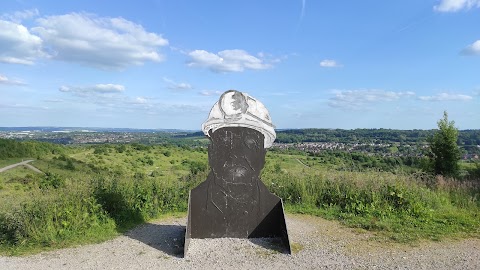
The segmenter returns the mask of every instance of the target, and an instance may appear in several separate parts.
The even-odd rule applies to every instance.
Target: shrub
[[[47,189],[52,188],[57,189],[61,187],[65,186],[65,181],[62,177],[57,174],[49,172],[47,172],[43,178],[40,181],[39,185],[40,189]]]
[[[0,244],[12,246],[26,246],[30,245],[51,246],[57,245],[68,239],[81,238],[90,235],[96,235],[100,230],[104,233],[111,234],[115,233],[115,225],[102,208],[100,204],[85,191],[61,189],[56,191],[56,195],[45,193],[38,193],[29,201],[24,203],[18,208],[12,212],[0,214]]]
[[[303,172],[302,175],[287,173],[277,174],[270,171],[264,171],[262,179],[271,191],[282,198],[287,208],[302,213],[315,213],[326,217],[337,218],[350,225],[368,229],[379,230],[390,233],[391,238],[400,241],[407,241],[421,237],[436,239],[444,234],[463,232],[474,232],[480,225],[478,217],[480,210],[480,187],[472,182],[460,182],[449,179],[440,181],[428,187],[423,180],[423,173],[418,176],[380,172],[361,173],[357,172]]]
[[[20,215],[17,211],[13,213],[0,213],[0,244],[16,244],[20,243],[22,239],[24,239],[26,235],[25,232],[25,223],[21,221]]]
[[[158,178],[147,177],[135,178],[133,181],[127,178],[108,176],[97,177],[92,180],[92,184],[94,195],[103,208],[116,222],[118,226],[127,228],[134,224],[153,218],[163,213],[181,211],[186,211],[189,191],[200,182],[206,179],[206,171],[201,171],[194,175],[187,176],[178,180],[170,180]]]
[[[75,170],[75,165],[74,165],[72,160],[69,157],[66,162],[65,169],[73,171]]]

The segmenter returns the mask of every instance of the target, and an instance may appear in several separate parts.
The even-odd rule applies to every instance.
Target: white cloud
[[[19,103],[13,104],[1,104],[0,102],[0,109],[7,109],[32,110],[48,110],[49,108],[50,107],[43,106],[39,106],[23,104],[17,104]]]
[[[334,60],[325,59],[320,62],[320,66],[322,67],[326,67],[330,68],[335,67],[339,67],[343,66]]]
[[[62,99],[45,99],[42,101],[50,103],[61,103],[65,101]]]
[[[201,95],[206,96],[210,96],[221,95],[222,93],[221,91],[215,90],[204,90],[198,93]]]
[[[43,17],[36,20],[38,26],[32,28],[32,32],[38,34],[43,40],[46,47],[53,51],[52,58],[65,61],[77,62],[92,66],[109,69],[124,68],[130,65],[140,65],[148,61],[153,61],[158,62],[163,60],[163,56],[158,51],[159,47],[168,45],[168,41],[161,36],[155,33],[148,32],[140,25],[122,18],[118,18],[98,17],[92,14],[78,13],[72,13],[64,15]]]
[[[167,86],[169,89],[176,90],[186,90],[194,88],[189,84],[184,82],[182,82],[178,83],[168,78],[164,77],[163,80],[169,85]]]
[[[38,10],[39,9],[29,9],[31,10],[17,11],[13,13],[9,13],[3,14],[0,18],[6,20],[11,21],[16,23],[20,23],[25,20],[31,19],[39,16],[40,14]]]
[[[126,115],[130,115],[134,114],[142,116],[147,115],[154,115],[164,117],[167,115],[188,115],[202,113],[207,113],[211,107],[201,104],[196,100],[190,104],[178,103],[175,101],[162,100],[161,103],[158,98],[143,96],[129,96],[126,94],[125,87],[121,85],[111,84],[99,84],[90,86],[61,86],[58,90],[74,97],[70,99],[60,100],[51,99],[43,101],[48,103],[62,102],[71,103],[73,108],[93,107],[95,112],[105,112],[111,115],[112,119]]]
[[[19,80],[11,79],[5,76],[0,74],[0,84],[15,85],[24,85],[27,84]]]
[[[179,84],[175,85],[175,89],[192,89],[192,86],[190,84],[186,83],[177,83]]]
[[[32,65],[36,59],[46,55],[42,50],[42,42],[41,38],[30,33],[28,29],[24,26],[10,21],[0,20],[0,62],[16,64],[21,64]]]
[[[195,113],[193,114],[200,113],[207,113],[210,111],[210,107],[206,106],[193,105],[187,104],[170,104],[172,105],[167,105],[164,107],[175,112],[184,113],[182,114]]]
[[[264,62],[270,64],[270,68],[272,64],[278,64],[288,59],[290,55],[286,54],[285,54],[278,56],[273,55],[269,53],[268,53],[261,52],[257,53],[257,58],[261,59]]]
[[[442,1],[438,5],[434,6],[434,10],[440,12],[454,12],[459,11],[465,9],[469,9],[477,7],[480,7],[480,0],[440,0]]]
[[[125,91],[125,87],[123,85],[113,84],[95,84],[97,85],[89,86],[61,86],[58,91],[72,93],[79,96],[85,97],[97,94],[98,94],[121,93]]]
[[[335,96],[329,99],[328,105],[332,107],[337,108],[349,110],[362,110],[369,109],[369,106],[375,103],[382,102],[389,102],[397,100],[404,97],[410,97],[415,95],[415,93],[410,91],[406,92],[397,92],[381,90],[374,90],[340,90],[334,91]]]
[[[445,93],[441,93],[433,96],[419,96],[418,99],[425,101],[469,101],[473,99],[472,96],[460,94],[453,94]]]
[[[203,50],[194,50],[188,54],[192,60],[186,64],[190,67],[200,67],[207,68],[214,72],[241,72],[247,69],[256,70],[267,69],[273,67],[261,59],[249,54],[243,50],[236,49],[234,50],[225,50],[221,51],[216,54]]]
[[[480,40],[477,40],[472,44],[468,46],[460,52],[463,54],[466,55],[480,55]]]
[[[122,92],[126,89],[125,88],[123,85],[113,84],[98,84],[93,87],[93,89],[94,91],[103,93],[114,92]]]
[[[149,102],[147,98],[143,97],[138,97],[134,98],[131,102],[133,104],[147,104]]]

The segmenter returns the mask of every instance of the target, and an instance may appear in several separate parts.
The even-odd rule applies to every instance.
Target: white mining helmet
[[[219,100],[215,103],[210,112],[208,118],[202,125],[202,130],[205,135],[209,136],[209,131],[215,132],[218,129],[225,127],[244,127],[254,129],[264,134],[264,147],[269,149],[276,137],[275,127],[272,123],[268,112],[264,105],[259,101],[245,93],[234,90],[229,90],[222,94]]]

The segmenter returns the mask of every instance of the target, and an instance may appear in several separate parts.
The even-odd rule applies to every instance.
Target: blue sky
[[[326,1],[293,0],[261,1],[240,0],[226,1],[49,1],[17,0],[0,3],[0,126],[48,126],[198,129],[223,91],[234,89],[248,93],[265,104],[277,128],[369,128],[428,129],[435,128],[445,109],[459,129],[480,129],[480,0]]]

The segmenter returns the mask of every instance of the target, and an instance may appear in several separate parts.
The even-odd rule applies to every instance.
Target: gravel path
[[[23,165],[36,172],[41,173],[43,172],[41,171],[35,167],[27,163],[29,163],[35,160],[26,160],[15,164],[14,164],[1,168],[0,167],[0,172],[3,172],[10,169],[14,168],[18,166],[22,166]]]
[[[296,215],[287,215],[287,224],[293,249],[297,251],[290,255],[274,250],[280,247],[274,243],[265,239],[256,239],[252,241],[244,239],[192,239],[186,258],[183,258],[183,236],[186,218],[170,218],[142,225],[124,235],[103,243],[59,250],[23,257],[0,257],[0,269],[210,269],[386,269],[480,269],[480,238],[462,240],[421,243],[414,247],[398,244],[380,243],[372,240],[373,235],[369,233],[359,233],[352,229],[346,228],[333,221],[329,221],[316,217]]]

